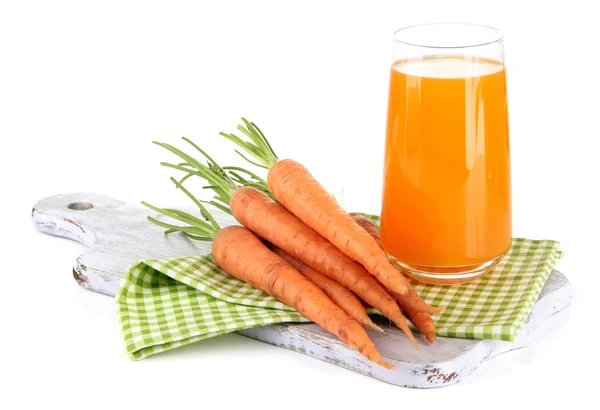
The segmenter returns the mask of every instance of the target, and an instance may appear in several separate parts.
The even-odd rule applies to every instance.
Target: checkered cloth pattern
[[[164,351],[212,337],[247,328],[287,322],[309,322],[302,315],[263,292],[223,272],[214,262],[210,254],[172,259],[137,261],[126,272],[116,296],[118,315],[127,353],[136,360]],[[534,240],[515,238],[508,253],[494,269],[477,282],[458,286],[414,284],[414,288],[429,304],[446,306],[445,311],[433,316],[439,336],[513,341],[524,324],[555,263],[562,255],[558,242],[549,240]],[[366,215],[377,224],[379,218]],[[378,313],[372,309],[368,313]]]

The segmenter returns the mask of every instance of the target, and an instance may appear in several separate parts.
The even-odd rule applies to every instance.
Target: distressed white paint
[[[499,354],[525,346],[534,341],[536,328],[546,319],[568,307],[571,299],[571,288],[566,278],[559,272],[553,271],[517,341],[513,343],[439,337],[432,346],[420,335],[416,335],[421,351],[417,352],[400,330],[387,325],[387,321],[379,320],[386,332],[368,331],[384,359],[396,365],[396,370],[387,370],[368,361],[315,324],[283,324],[250,329],[238,332],[243,335],[308,355],[396,385],[419,388],[432,388],[453,384],[470,375],[484,362]],[[76,240],[88,246],[90,250],[78,258],[73,269],[74,277],[83,287],[109,295],[114,295],[124,272],[129,265],[137,260],[183,256],[210,252],[210,244],[193,241],[181,235],[164,236],[162,229],[145,220],[148,215],[160,218],[156,213],[141,206],[134,206],[99,195],[82,193],[52,196],[35,204],[32,214],[33,223],[39,231]],[[224,226],[236,223],[229,215],[216,212],[218,222]],[[69,205],[74,203],[91,203],[93,208],[86,210],[69,209]]]

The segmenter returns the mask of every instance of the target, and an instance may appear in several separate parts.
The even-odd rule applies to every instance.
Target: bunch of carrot
[[[253,160],[236,151],[247,161],[259,167],[269,169],[266,181],[253,172],[240,167],[221,167],[205,151],[188,139],[183,138],[204,157],[202,161],[168,144],[155,143],[177,155],[183,162],[161,164],[185,172],[181,181],[171,180],[197,204],[205,221],[181,211],[157,208],[145,203],[151,208],[188,225],[184,226],[172,225],[150,218],[155,223],[167,228],[167,233],[178,231],[194,239],[213,241],[212,249],[215,262],[225,271],[293,307],[305,316],[337,336],[372,361],[389,368],[393,366],[383,361],[363,327],[381,330],[367,315],[363,302],[377,309],[405,332],[418,350],[416,342],[402,312],[414,323],[430,342],[435,341],[435,325],[428,314],[442,310],[426,303],[392,264],[382,249],[377,228],[360,214],[348,214],[299,162],[291,160],[279,160],[261,130],[254,124],[243,119],[245,123],[237,128],[247,137],[243,139],[233,134],[220,133],[242,148]],[[199,201],[181,184],[191,176],[199,176],[209,184],[205,187],[215,194],[210,201]],[[232,215],[243,225],[220,229],[202,203],[208,203]]]

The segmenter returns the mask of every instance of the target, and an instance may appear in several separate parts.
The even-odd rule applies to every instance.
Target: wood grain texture
[[[513,343],[498,341],[439,337],[434,345],[430,345],[421,334],[415,334],[422,351],[417,352],[402,332],[381,318],[375,320],[385,329],[384,333],[368,331],[383,358],[396,366],[396,370],[388,370],[368,362],[357,352],[347,347],[332,335],[315,324],[282,324],[244,330],[237,333],[265,342],[314,357],[386,382],[405,387],[428,388],[447,386],[458,382],[471,374],[486,361],[502,353],[529,345],[535,338],[536,330],[545,319],[564,310],[570,305],[571,288],[565,276],[559,272],[553,271],[517,340]],[[88,289],[114,296],[124,272],[134,262],[145,259],[178,257],[210,252],[210,244],[193,241],[181,235],[164,235],[162,229],[146,221],[148,214],[161,219],[156,213],[141,206],[128,204],[97,194],[78,193],[52,196],[39,201],[34,207],[32,213],[33,224],[39,231],[78,241],[88,246],[89,250],[76,259],[73,269],[73,275],[79,284]],[[217,221],[223,226],[237,223],[231,216],[215,211]]]

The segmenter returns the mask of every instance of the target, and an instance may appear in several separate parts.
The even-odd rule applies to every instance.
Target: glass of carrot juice
[[[390,76],[381,221],[381,239],[384,248],[404,274],[424,283],[455,284],[473,281],[485,274],[505,255],[511,245],[511,203],[510,154],[505,73],[502,35],[498,30],[480,25],[443,23],[412,26],[398,30],[394,36],[394,57]]]

